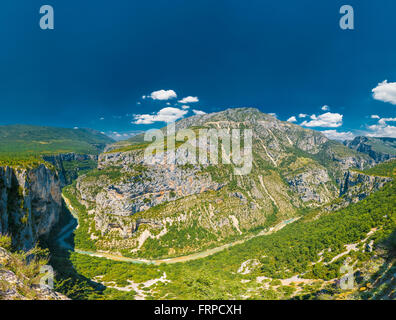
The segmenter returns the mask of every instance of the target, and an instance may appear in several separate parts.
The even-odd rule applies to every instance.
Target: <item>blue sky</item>
[[[266,113],[276,113],[278,118],[295,122],[337,137],[350,137],[354,134],[364,134],[396,136],[396,43],[394,33],[396,29],[396,2],[392,0],[364,1],[345,0],[341,1],[287,0],[280,1],[192,0],[151,1],[117,0],[110,1],[50,0],[3,0],[0,15],[0,68],[0,124],[23,123],[69,127],[90,127],[101,131],[124,133],[164,126],[163,120],[192,115],[194,110],[213,112],[232,107],[256,107]],[[53,5],[55,13],[55,30],[40,30],[39,25],[39,7],[45,4]],[[345,4],[353,5],[355,13],[355,30],[341,30],[339,26],[339,8]],[[184,97],[197,97],[199,101],[186,103],[180,102]]]

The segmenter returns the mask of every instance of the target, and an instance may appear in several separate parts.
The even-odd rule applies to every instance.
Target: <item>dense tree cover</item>
[[[5,166],[7,166],[17,168],[34,168],[39,166],[40,165],[45,163],[45,162],[39,154],[33,154],[29,155],[25,154],[1,154],[0,152],[0,167]],[[53,166],[49,164],[46,165],[52,168]]]

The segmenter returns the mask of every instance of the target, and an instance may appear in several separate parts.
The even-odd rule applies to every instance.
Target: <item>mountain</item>
[[[350,148],[358,151],[367,154],[377,162],[377,163],[385,161],[396,157],[396,138],[384,137],[380,138],[359,136],[350,141],[345,141],[344,144]]]
[[[148,144],[141,136],[128,141],[119,142],[109,147],[99,156],[97,169],[79,177],[73,185],[64,189],[64,195],[71,201],[73,208],[80,208],[80,227],[76,232],[76,246],[82,249],[93,249],[116,252],[130,257],[161,258],[187,254],[256,234],[286,220],[297,218],[305,211],[331,202],[339,197],[345,174],[351,168],[364,169],[374,164],[374,160],[367,155],[346,147],[342,144],[328,139],[321,133],[279,120],[252,108],[237,108],[215,113],[195,116],[176,122],[176,130],[190,128],[199,134],[199,129],[223,129],[228,132],[233,129],[251,129],[253,134],[252,141],[253,159],[251,172],[246,175],[235,175],[235,165],[222,163],[206,165],[193,164],[168,166],[164,161],[149,166],[144,160],[144,152]],[[153,158],[171,155],[172,150],[165,150],[163,154],[155,154]],[[184,153],[180,143],[176,143],[176,152]],[[199,147],[206,151],[210,149],[207,144]]]
[[[72,152],[86,154],[97,154],[103,150],[106,145],[115,141],[100,132],[90,129],[75,129],[39,126],[27,125],[7,125],[5,126],[0,126],[0,156],[10,155],[17,156],[21,156],[21,154],[29,155],[42,154],[49,154],[68,153]]]
[[[240,176],[236,163],[167,163],[174,153],[177,159],[194,154],[188,147],[195,147],[208,156],[224,152],[234,160],[235,148],[228,151],[222,140],[217,148],[209,148],[214,138],[197,144],[197,140],[178,141],[173,148],[161,142],[147,143],[142,135],[106,146],[101,154],[59,153],[41,153],[32,158],[15,159],[11,156],[0,160],[0,299],[95,299],[346,299],[392,299],[396,297],[394,272],[395,228],[395,159],[376,165],[373,157],[326,138],[319,132],[281,121],[256,109],[238,108],[183,119],[176,123],[177,130],[191,129],[199,140],[204,137],[204,130],[217,129],[229,134],[234,129],[252,129],[252,168]],[[38,286],[40,267],[43,263],[52,265],[56,272],[55,291]],[[346,290],[340,289],[343,265],[353,266],[356,287]],[[242,158],[249,154],[243,147],[249,144],[247,131],[241,130]],[[148,146],[158,148],[144,159]],[[51,255],[37,248],[38,243],[50,250]],[[241,143],[237,137],[230,141]],[[27,136],[18,143],[30,140]]]

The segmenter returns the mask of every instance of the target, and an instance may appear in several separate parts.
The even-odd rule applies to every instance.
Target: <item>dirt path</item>
[[[243,239],[211,249],[179,257],[155,260],[137,259],[125,257],[123,256],[100,251],[94,252],[77,249],[74,249],[75,252],[82,254],[104,258],[116,261],[120,261],[134,263],[142,263],[158,265],[162,263],[166,263],[168,264],[189,261],[204,258],[231,247],[245,242],[256,237],[271,234],[280,230],[287,225],[300,219],[298,217],[290,219],[281,222],[267,231],[264,230],[257,234],[258,235],[249,236]],[[57,241],[62,247],[68,250],[73,250],[65,241],[74,231],[74,227],[70,227],[70,223],[63,228]],[[77,220],[78,214],[75,212],[68,199],[62,195],[63,198],[68,209]]]

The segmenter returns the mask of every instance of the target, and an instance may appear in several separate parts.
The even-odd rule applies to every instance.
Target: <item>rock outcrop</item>
[[[70,183],[78,177],[78,171],[82,168],[74,168],[70,169],[66,168],[66,163],[77,162],[81,163],[85,161],[92,161],[97,162],[98,158],[98,155],[85,154],[69,153],[64,154],[59,154],[43,156],[43,159],[47,162],[51,164],[56,168],[62,187]],[[92,167],[88,167],[88,169],[92,169]]]
[[[69,300],[66,296],[54,291],[48,286],[37,283],[39,279],[32,279],[27,277],[22,270],[25,266],[25,262],[18,257],[13,256],[6,250],[0,247],[0,300]],[[13,269],[17,269],[16,272],[10,270],[9,265],[11,265]]]
[[[353,199],[352,202],[356,202],[365,198],[373,192],[378,190],[384,186],[388,182],[393,179],[389,177],[384,177],[369,175],[362,173],[350,170],[345,173],[344,180],[340,188],[340,196],[347,197]]]

